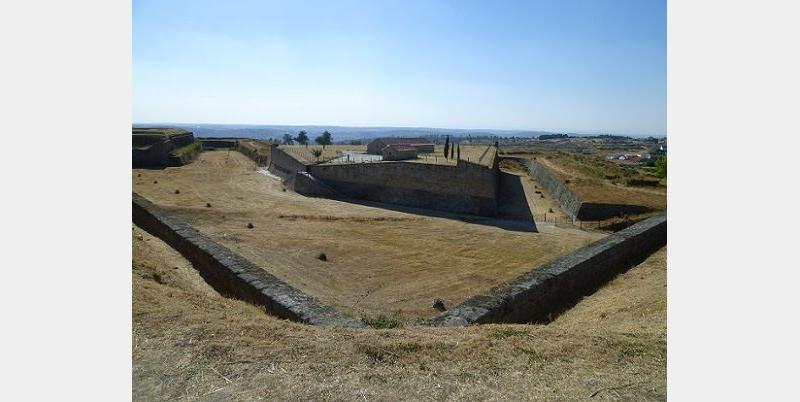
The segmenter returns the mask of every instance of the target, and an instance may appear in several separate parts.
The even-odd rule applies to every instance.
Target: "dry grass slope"
[[[134,226],[133,231],[133,400],[404,400],[666,400],[666,282],[665,249],[620,277],[548,326],[528,325],[490,325],[466,328],[410,328],[390,330],[355,330],[306,326],[276,319],[243,302],[224,298],[208,287],[185,259],[161,241]]]

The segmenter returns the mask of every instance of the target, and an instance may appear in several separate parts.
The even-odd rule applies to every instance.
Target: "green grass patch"
[[[398,320],[394,318],[389,317],[385,315],[381,314],[376,317],[371,317],[364,315],[362,316],[361,321],[365,324],[373,328],[380,329],[388,329],[401,327],[402,323]]]
[[[178,157],[200,151],[202,148],[202,142],[198,140],[182,147],[175,149],[170,153]]]

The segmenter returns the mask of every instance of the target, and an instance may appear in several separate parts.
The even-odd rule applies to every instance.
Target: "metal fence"
[[[321,157],[315,160],[315,159],[312,155],[310,161],[316,161],[316,163],[337,164],[351,164],[374,163],[385,162],[381,159],[376,158],[367,160],[363,158],[357,158],[347,154],[340,155],[329,157]],[[456,165],[456,159],[448,159],[436,154],[419,154],[417,158],[410,160],[421,162],[443,165]],[[479,164],[478,162],[473,162],[474,158],[468,157],[462,157],[461,160],[468,163]],[[308,156],[304,155],[308,161]]]

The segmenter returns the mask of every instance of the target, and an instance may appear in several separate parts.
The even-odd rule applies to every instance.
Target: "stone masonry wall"
[[[236,148],[239,142],[235,139],[206,137],[204,138],[199,138],[202,142],[205,149],[230,148]]]
[[[307,166],[276,146],[272,146],[270,151],[269,166],[270,170],[277,170],[284,175],[288,175],[292,178],[295,173],[305,171]]]
[[[640,263],[653,253],[665,245],[667,241],[667,217],[666,212],[636,224],[537,268],[507,283],[490,290],[488,294],[474,296],[431,320],[430,324],[437,326],[462,326],[472,324],[545,322],[610,280],[615,276]]]
[[[535,160],[525,159],[516,159],[520,162],[527,166],[530,175],[542,185],[553,198],[557,200],[562,210],[574,220],[578,218],[581,208],[583,202],[576,193],[567,187],[566,183],[551,172],[544,166]]]
[[[467,163],[461,163],[457,166],[451,166],[401,162],[383,162],[343,165],[308,165],[307,170],[313,177],[322,181],[347,197],[407,206],[459,213],[487,216],[495,216],[497,212],[497,174],[498,170]]]
[[[223,294],[241,299],[266,308],[268,312],[282,318],[315,325],[333,325],[351,327],[366,327],[361,322],[340,315],[331,307],[323,304],[313,297],[304,293],[279,279],[238,254],[212,240],[185,223],[172,216],[137,194],[132,194],[133,222],[143,229],[164,241],[188,259],[210,285]]]
[[[530,175],[545,187],[545,188],[559,203],[562,210],[574,220],[577,219],[586,221],[593,220],[601,220],[628,215],[632,215],[654,211],[647,207],[638,205],[616,204],[585,202],[572,190],[568,187],[566,183],[554,174],[546,167],[535,160],[514,158],[518,161],[527,166]]]

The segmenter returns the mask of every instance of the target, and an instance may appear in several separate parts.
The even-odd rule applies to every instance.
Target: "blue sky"
[[[137,123],[223,123],[521,129],[651,135],[666,135],[666,2],[645,0],[525,1],[169,1],[133,0],[133,120]]]

